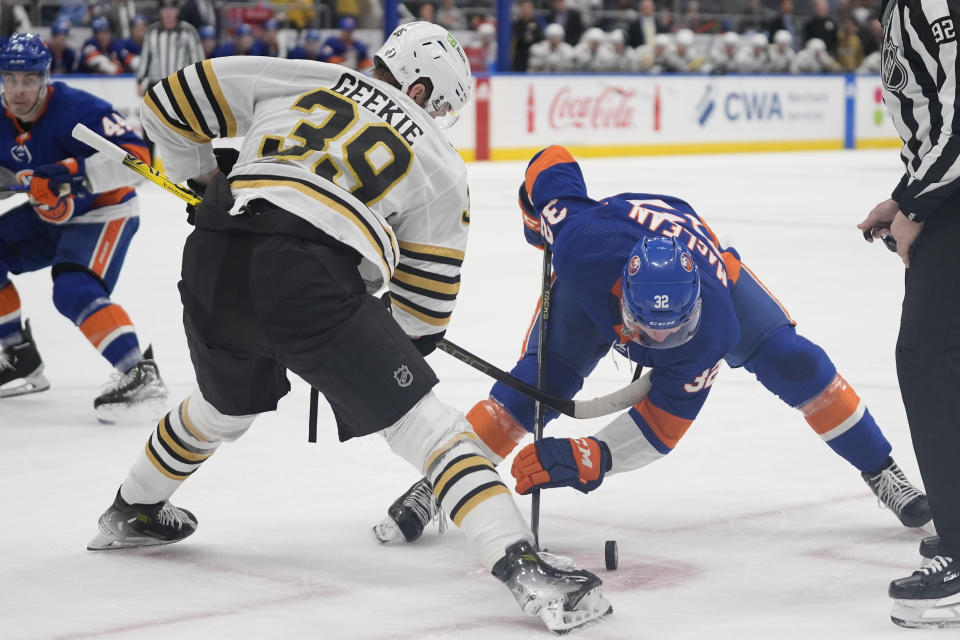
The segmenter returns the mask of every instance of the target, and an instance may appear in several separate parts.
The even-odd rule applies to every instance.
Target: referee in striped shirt
[[[903,141],[901,155],[906,171],[889,198],[875,207],[858,227],[871,239],[891,235],[906,269],[904,298],[896,354],[898,379],[917,457],[938,535],[924,540],[920,552],[933,560],[927,568],[890,583],[889,594],[894,600],[891,620],[904,627],[960,627],[960,371],[960,149],[960,103],[957,80],[958,54],[957,30],[960,25],[960,0],[884,0],[882,10],[883,35],[882,54],[883,100]]]
[[[148,87],[187,66],[204,59],[202,44],[195,28],[187,22],[180,20],[178,0],[162,0],[159,21],[150,25],[144,38],[140,64],[137,71],[138,90],[141,97]],[[152,157],[153,153],[153,142],[146,140]]]

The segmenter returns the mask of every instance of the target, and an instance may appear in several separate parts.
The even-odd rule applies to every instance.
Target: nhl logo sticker
[[[693,266],[692,259],[689,253],[684,252],[680,258],[680,263],[683,269],[687,272],[692,272]]]
[[[413,374],[405,364],[394,371],[393,375],[398,385],[402,388],[408,387],[413,382]]]
[[[628,265],[628,274],[631,276],[636,275],[640,268],[641,262],[639,255],[633,255],[630,259]]]

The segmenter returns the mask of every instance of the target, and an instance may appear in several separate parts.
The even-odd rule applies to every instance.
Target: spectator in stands
[[[842,69],[847,70],[857,70],[861,65],[865,57],[863,45],[860,38],[857,26],[854,20],[851,16],[847,15],[843,20],[837,36],[837,52],[836,59]]]
[[[793,60],[796,54],[793,48],[793,39],[789,31],[782,29],[774,33],[773,44],[769,47],[768,58],[768,70],[773,73],[790,73],[792,69]]]
[[[552,0],[551,9],[547,16],[547,23],[555,23],[563,27],[565,34],[565,41],[572,46],[578,43],[584,31],[584,22],[580,11],[576,9],[568,7],[566,0]]]
[[[343,19],[348,17],[353,19],[355,23],[361,17],[361,8],[362,0],[335,0],[335,17],[338,24]]]
[[[464,51],[473,72],[494,71],[496,66],[497,49],[496,36],[496,29],[491,22],[486,21],[479,24],[476,30],[474,39],[464,47]]]
[[[661,33],[665,33],[672,34],[676,30],[676,26],[673,13],[669,7],[665,6],[660,9],[657,17],[658,31]]]
[[[587,29],[575,49],[577,71],[600,72],[604,70],[610,65],[609,54],[605,49],[604,45],[606,38],[604,31],[596,26]]]
[[[368,54],[368,48],[366,44],[355,39],[354,34],[356,23],[352,17],[343,17],[339,23],[339,36],[330,36],[323,45],[322,54],[327,62],[338,64],[354,70],[364,71],[372,66],[372,61]]]
[[[643,45],[635,49],[634,57],[636,70],[642,73],[661,73],[664,71],[667,57],[672,46],[670,34],[664,33],[660,33],[655,36],[652,43]]]
[[[655,15],[655,7],[654,0],[641,0],[640,5],[640,14],[637,22],[638,32],[634,38],[630,38],[630,33],[627,34],[630,45],[634,47],[652,44],[657,34],[663,31]],[[637,39],[637,44],[632,41]]]
[[[746,0],[745,4],[741,12],[742,16],[737,26],[737,31],[742,34],[748,34],[765,30],[767,20],[765,20],[762,9],[758,7],[757,0]]]
[[[818,38],[824,42],[828,53],[832,56],[836,55],[838,41],[837,34],[837,23],[830,15],[830,8],[827,0],[815,0],[814,5],[814,16],[808,20],[803,29],[803,36],[805,43],[813,38]]]
[[[626,35],[628,43],[632,47],[639,46],[645,42],[641,28],[641,24],[636,11],[633,7],[634,0],[617,0],[612,8],[608,10],[606,16],[600,23],[599,27],[604,31],[622,30]],[[646,5],[641,1],[641,12]],[[649,0],[649,4],[653,6],[653,0]]]
[[[626,35],[620,30],[615,30],[607,34],[607,46],[612,53],[610,65],[607,71],[618,73],[636,72],[637,68],[636,58],[633,49],[626,45]]]
[[[316,15],[313,6],[313,0],[288,0],[288,5],[297,5],[293,8],[286,9],[286,18],[289,25],[299,30],[301,30],[310,26],[315,26]]]
[[[264,46],[264,51],[263,55],[283,58],[287,57],[287,45],[285,40],[279,30],[279,25],[276,18],[270,18],[265,22],[261,40]]]
[[[119,58],[124,68],[124,72],[136,73],[140,62],[143,42],[147,29],[147,20],[145,16],[141,14],[136,14],[131,22],[130,29],[130,37],[118,43],[119,51]]]
[[[434,23],[436,17],[436,6],[431,2],[425,2],[420,7],[418,11],[418,20]]]
[[[709,54],[709,67],[705,70],[718,75],[735,72],[736,70],[736,60],[737,54],[740,49],[740,35],[733,31],[727,31],[716,40],[715,45]]]
[[[679,22],[682,27],[689,29],[695,33],[702,32],[706,23],[701,17],[699,13],[699,3],[695,0],[688,0],[685,10]]]
[[[198,32],[205,24],[214,28],[215,34],[219,34],[220,21],[219,20],[219,14],[213,0],[186,0],[180,10],[180,15],[181,19],[191,24]]]
[[[793,14],[794,6],[792,0],[781,0],[780,4],[779,13],[771,21],[768,25],[767,31],[770,33],[775,33],[779,30],[786,30],[791,36],[792,42],[796,45],[798,42],[798,25],[796,17]]]
[[[323,46],[321,32],[316,29],[308,29],[304,35],[303,44],[297,46],[291,49],[287,56],[291,59],[301,59],[325,62],[326,60],[322,53]]]
[[[467,21],[461,9],[456,6],[454,0],[442,0],[440,9],[436,13],[435,22],[449,31],[459,30],[463,30],[467,28]]]
[[[237,55],[265,55],[265,49],[263,43],[255,39],[253,35],[252,27],[246,23],[242,23],[236,27],[233,39],[222,44],[214,51],[213,57],[221,57]]]
[[[755,33],[746,37],[746,46],[742,47],[735,57],[734,64],[734,70],[739,73],[763,73],[768,72],[770,68],[769,50],[769,42],[767,36],[763,33]]]
[[[85,42],[81,51],[81,57],[80,70],[85,73],[113,75],[123,72],[123,67],[119,60],[119,49],[113,38],[108,20],[102,16],[92,20],[91,27],[94,35]]]
[[[863,46],[865,55],[869,55],[879,50],[882,40],[883,28],[879,19],[875,16],[870,16],[860,28],[859,33]]]
[[[512,25],[513,41],[513,71],[526,71],[528,67],[529,49],[535,43],[543,39],[546,26],[542,17],[536,15],[535,9],[532,0],[523,0],[519,5],[518,9],[519,15]]]
[[[204,59],[208,59],[213,57],[214,52],[218,45],[216,29],[210,25],[202,25],[198,32],[202,48]]]
[[[71,25],[69,21],[64,19],[58,19],[51,26],[51,34],[48,44],[52,56],[51,71],[53,75],[72,73],[77,70],[77,56],[75,51],[68,46],[68,38]]]
[[[57,15],[57,20],[63,19],[68,21],[73,25],[80,25],[86,23],[88,11],[86,0],[60,0],[59,11]],[[0,15],[5,11],[12,10],[19,5],[0,2]],[[10,25],[12,21],[5,19],[1,19],[3,25]],[[16,25],[16,31],[25,32],[20,25]],[[29,18],[26,18],[27,28],[29,30]],[[4,32],[0,34],[5,37],[10,35]],[[27,13],[24,11],[24,17]]]
[[[841,68],[826,49],[826,44],[820,38],[811,38],[807,42],[802,50],[798,52],[793,61],[791,67],[791,72],[796,73],[821,73],[837,71]]]
[[[544,31],[545,39],[534,44],[530,47],[528,70],[535,72],[565,72],[573,70],[575,65],[575,59],[574,48],[565,41],[565,32],[563,26],[551,22]]]

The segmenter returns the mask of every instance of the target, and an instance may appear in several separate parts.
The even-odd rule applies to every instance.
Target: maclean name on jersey
[[[418,125],[386,94],[372,84],[352,74],[343,73],[331,90],[349,99],[382,119],[393,128],[411,145],[423,134],[423,129]]]

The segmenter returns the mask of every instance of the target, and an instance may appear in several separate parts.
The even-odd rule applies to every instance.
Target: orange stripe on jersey
[[[71,174],[77,173],[79,169],[79,165],[76,159],[71,157],[63,160],[59,161],[59,163],[66,167]]]
[[[466,418],[482,441],[495,453],[502,458],[506,458],[528,432],[496,401],[489,398],[478,403],[467,413]]]
[[[776,303],[781,309],[790,321],[791,325],[795,325],[797,324],[788,311],[764,284],[760,280],[752,270],[743,263],[740,263],[741,269],[746,270],[757,283]]]
[[[89,268],[98,276],[103,278],[111,259],[114,254],[122,229],[128,219],[124,218],[108,222],[102,233]]]
[[[821,435],[835,428],[852,416],[857,410],[860,404],[860,398],[851,386],[838,373],[825,390],[812,400],[803,405],[799,409],[807,421],[816,432]]]
[[[149,164],[151,160],[149,151],[146,146],[135,144],[124,144],[119,145],[130,154],[142,161]]]
[[[693,421],[681,418],[655,406],[646,398],[634,406],[647,423],[651,429],[664,445],[673,449],[685,433]]]
[[[721,253],[728,279],[731,285],[736,283],[739,278],[742,264],[740,260],[731,252],[725,251]]]
[[[0,318],[18,311],[21,307],[21,301],[17,290],[12,283],[9,283],[0,289]]]
[[[575,162],[574,158],[567,149],[561,146],[555,145],[547,148],[542,153],[527,169],[525,177],[525,187],[528,193],[532,193],[532,189],[535,182],[540,173],[557,164]]]
[[[120,203],[127,195],[134,191],[134,188],[130,187],[124,187],[104,192],[95,199],[90,205],[91,209],[101,207],[108,206]]]
[[[115,304],[110,304],[94,313],[81,323],[80,329],[91,343],[98,348],[105,339],[120,328],[134,326],[123,308]]]

